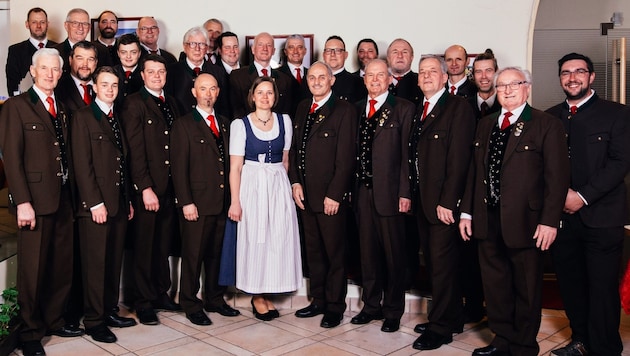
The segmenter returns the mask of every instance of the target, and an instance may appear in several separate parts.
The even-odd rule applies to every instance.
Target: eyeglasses
[[[67,21],[65,22],[70,24],[72,28],[76,28],[83,27],[83,28],[91,26],[89,25],[91,24],[87,22],[71,21]]]
[[[154,26],[146,27],[148,26],[143,26],[139,28],[140,31],[145,32],[151,32],[159,30],[158,26]]]
[[[338,55],[343,54],[341,53],[345,52],[345,49],[341,48],[325,48],[323,52],[326,54],[330,54],[334,53]]]
[[[590,71],[586,69],[580,68],[573,71],[564,70],[560,72],[560,76],[564,78],[568,77],[572,74],[574,74],[577,76],[582,76],[586,74],[590,73]]]
[[[506,90],[508,86],[512,90],[518,90],[522,84],[529,84],[529,82],[527,81],[515,81],[510,83],[504,84],[496,84],[495,87],[497,91],[502,92]]]
[[[202,42],[186,42],[185,44],[189,46],[190,48],[197,49],[205,49],[207,46],[207,44]]]

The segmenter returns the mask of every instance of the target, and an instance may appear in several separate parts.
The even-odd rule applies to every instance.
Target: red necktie
[[[301,73],[301,68],[296,68],[296,79],[299,84],[303,83],[302,82],[302,77],[300,71]]]
[[[456,95],[455,94],[455,90],[458,89],[454,86],[451,86],[450,89],[450,94]]]
[[[132,72],[130,71],[125,71],[126,80],[127,78],[128,80],[131,76]]]
[[[428,114],[429,102],[427,101],[425,101],[423,105],[423,111],[421,119],[421,121],[425,121],[424,120]]]
[[[88,86],[89,85],[84,84],[80,84],[84,91],[83,96],[83,100],[87,106],[88,105],[91,104],[92,100]]]
[[[200,67],[194,67],[193,70],[195,74],[195,76],[198,76],[199,75],[201,70]]]
[[[114,111],[110,110],[107,116],[109,117],[107,118],[113,118],[113,112]]]
[[[318,104],[317,103],[313,103],[309,111],[309,114],[313,114],[317,108],[318,106]]]
[[[41,41],[38,45],[38,47],[39,49],[44,48],[44,43],[42,42]]]
[[[504,115],[504,116],[500,129],[503,130],[504,130],[510,126],[510,122],[509,118],[513,115],[511,112],[506,112]]]
[[[571,115],[575,115],[577,113],[578,109],[578,107],[574,105],[575,106],[571,106],[570,109],[570,111]]]
[[[219,132],[215,122],[215,118],[213,115],[209,115],[207,118],[207,119],[210,123],[210,128],[213,133],[216,136],[214,137],[219,137]]]
[[[161,95],[158,97],[163,104],[165,101],[165,100],[164,96]]]
[[[397,86],[403,77],[401,76],[394,76],[394,79],[396,79],[396,83],[395,86]]]
[[[375,105],[377,102],[376,100],[373,99],[369,100],[369,102],[370,105],[369,110],[367,118],[371,118],[375,113],[376,112]]]
[[[268,70],[265,68],[264,68],[260,71],[262,71],[263,76],[268,76]]]
[[[57,114],[56,113],[54,102],[54,99],[51,97],[47,97],[46,100],[48,103],[49,104],[48,111],[52,117],[56,118]]]

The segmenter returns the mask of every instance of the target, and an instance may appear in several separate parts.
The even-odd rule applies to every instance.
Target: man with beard
[[[8,49],[6,68],[6,74],[8,94],[12,96],[19,94],[19,84],[29,71],[33,54],[39,49],[45,47],[50,48],[54,47],[57,43],[47,39],[47,31],[49,23],[46,11],[38,6],[28,11],[25,27],[29,30],[30,36],[27,40],[11,45]]]
[[[67,33],[67,38],[63,42],[56,45],[55,48],[57,49],[64,60],[64,66],[63,70],[66,74],[70,69],[70,65],[69,56],[76,43],[86,40],[91,28],[90,19],[89,15],[86,10],[79,8],[74,8],[68,12],[64,26]],[[95,47],[96,51],[96,57],[99,65],[110,65],[110,58],[107,51]]]
[[[473,74],[474,82],[477,87],[477,94],[469,98],[469,102],[475,111],[477,119],[478,120],[485,116],[500,110],[501,106],[496,97],[496,92],[493,81],[495,73],[498,69],[497,61],[491,49],[487,49],[484,53],[478,55],[473,64]]]
[[[624,223],[627,211],[626,190],[624,179],[630,168],[630,126],[630,107],[601,99],[591,87],[595,78],[594,66],[590,58],[581,54],[571,53],[558,60],[560,84],[566,95],[565,101],[551,108],[547,112],[561,119],[566,131],[571,163],[571,184],[564,203],[564,211],[558,237],[551,250],[563,302],[572,332],[572,342],[565,347],[551,351],[555,355],[619,355],[623,347],[619,332],[620,319],[619,272],[624,240]]]
[[[363,78],[365,74],[365,66],[372,60],[378,57],[379,53],[377,44],[373,39],[369,38],[364,39],[360,40],[357,46],[357,57],[359,66],[359,70],[353,73]]]
[[[448,75],[449,78],[446,86],[450,94],[461,96],[467,98],[474,96],[476,90],[476,86],[468,78],[465,71],[468,63],[468,56],[465,48],[459,45],[452,45],[445,50],[444,58],[447,65]]]
[[[142,17],[138,22],[137,28],[136,32],[141,44],[143,52],[141,58],[149,54],[157,54],[163,57],[168,64],[176,63],[177,61],[176,57],[165,49],[159,48],[158,44],[160,31],[157,21],[152,17]]]
[[[115,37],[118,30],[118,19],[115,13],[109,10],[105,10],[99,15],[98,20],[99,35],[96,41],[93,41],[99,51],[104,51],[109,55],[107,64],[101,63],[99,61],[99,65],[115,65],[120,63],[116,51],[116,39]]]
[[[93,85],[92,76],[97,66],[97,50],[94,44],[86,41],[79,41],[74,47],[70,53],[69,58],[69,71],[63,74],[55,91],[60,101],[62,101],[71,114],[78,109],[87,105],[91,104],[93,97]]]

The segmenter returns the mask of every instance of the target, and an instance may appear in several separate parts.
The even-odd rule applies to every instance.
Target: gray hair
[[[191,36],[197,35],[201,35],[204,37],[206,45],[209,43],[209,40],[207,32],[203,27],[199,26],[196,26],[191,28],[187,31],[186,32],[183,37],[183,43],[186,43]]]
[[[327,73],[331,78],[333,75],[333,71],[331,67],[326,63],[323,61],[316,61],[316,62],[312,64],[309,68],[309,70],[315,66],[316,65],[323,65],[326,69]]]
[[[60,70],[63,67],[64,61],[62,57],[60,55],[57,49],[51,48],[41,48],[34,53],[32,57],[32,65],[35,66],[40,57],[47,56],[53,56],[58,58],[60,66]]]
[[[421,56],[419,63],[419,66],[424,60],[429,59],[434,59],[438,60],[441,69],[443,74],[447,74],[447,66],[445,61],[443,57],[439,55],[427,54]]]
[[[509,71],[516,71],[520,73],[525,79],[525,80],[531,87],[532,81],[531,73],[527,70],[517,66],[509,66],[511,67],[506,67],[499,70],[495,75],[493,81],[494,86],[496,87],[497,80],[500,75],[504,72]]]
[[[76,13],[84,14],[84,15],[88,16],[88,18],[90,17],[88,12],[85,10],[81,8],[73,8],[67,13],[66,22],[70,21],[71,14],[72,15]]]

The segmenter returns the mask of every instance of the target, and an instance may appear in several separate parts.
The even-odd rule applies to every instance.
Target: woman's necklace
[[[257,117],[255,118],[262,123],[265,127],[266,125],[272,118],[272,114],[270,114],[268,118],[265,120],[260,119],[256,113],[253,114]]]

